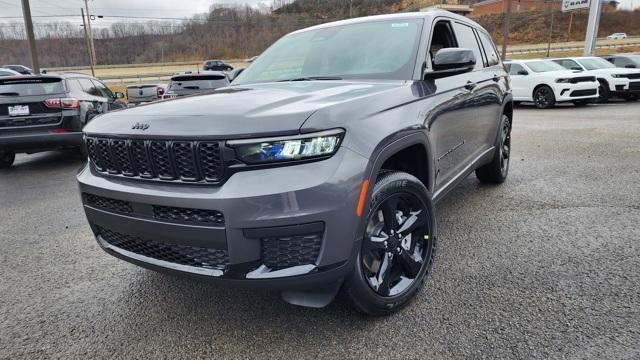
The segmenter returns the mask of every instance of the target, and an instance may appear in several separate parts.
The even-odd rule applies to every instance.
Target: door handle
[[[474,83],[470,81],[468,81],[464,87],[466,89],[470,91],[472,90],[476,87],[476,83]]]

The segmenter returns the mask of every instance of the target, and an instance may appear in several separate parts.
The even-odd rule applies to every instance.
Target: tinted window
[[[579,64],[572,60],[568,59],[559,59],[557,60],[552,60],[555,62],[561,65],[567,69],[578,70],[583,70],[583,69]]]
[[[487,58],[488,66],[499,64],[500,58],[490,37],[485,33],[481,31],[478,31],[479,36]]]
[[[171,82],[168,89],[173,90],[187,89],[189,90],[210,89],[214,89],[226,86],[229,84],[228,80],[226,76],[220,75],[212,75],[208,76],[180,76],[172,78]]]
[[[22,96],[43,95],[64,93],[64,87],[60,78],[28,78],[24,79],[12,79],[0,80],[0,94],[8,96]]]
[[[585,59],[579,59],[578,62],[584,67],[588,70],[593,70],[611,68],[615,68],[615,65],[614,65],[607,61],[603,59],[599,58],[587,58]]]
[[[624,57],[617,57],[613,59],[614,64],[618,67],[622,67],[631,66],[637,67],[637,66],[631,59]]]
[[[481,68],[483,63],[480,47],[479,46],[473,30],[470,26],[458,23],[454,23],[454,31],[455,31],[458,44],[458,47],[462,48],[466,48],[472,50],[475,56],[476,60],[476,68]]]
[[[101,82],[96,80],[92,80],[93,83],[100,95],[100,96],[109,98],[113,97],[113,94],[109,88]]]
[[[82,79],[78,79],[79,82],[81,86],[84,91],[85,92],[91,95],[97,96],[101,96],[93,83],[90,79],[80,78]]]
[[[458,47],[450,25],[448,21],[442,21],[437,23],[434,27],[431,41],[429,50],[429,54],[432,61],[433,61],[438,51],[444,48]]]
[[[393,21],[379,21],[341,25],[303,31],[285,36],[268,49],[234,80],[234,84],[262,81],[275,81],[292,79],[302,77],[329,77],[383,79],[395,79],[402,80],[411,79],[415,65],[418,45],[423,23],[423,19],[398,19]]]
[[[523,66],[522,66],[518,64],[508,64],[509,72],[510,75],[523,75],[518,72],[525,71],[526,71]]]

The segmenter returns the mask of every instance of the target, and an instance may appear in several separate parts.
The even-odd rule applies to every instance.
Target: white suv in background
[[[627,38],[627,34],[625,33],[614,33],[608,36],[607,35],[607,39],[612,40],[626,39]]]
[[[585,105],[590,101],[598,98],[598,83],[595,76],[569,70],[552,61],[546,60],[525,60],[505,62],[510,74],[513,96],[515,102],[533,102],[537,108],[546,108],[554,106],[557,102],[566,102],[570,101],[579,106]]]
[[[620,68],[601,58],[597,57],[575,57],[571,58],[562,58],[552,60],[568,69],[585,71],[585,74],[591,74],[596,76],[600,84],[599,91],[599,98],[600,102],[606,102],[611,97],[617,96],[626,99],[631,100],[637,97],[640,92],[640,70],[636,69]]]

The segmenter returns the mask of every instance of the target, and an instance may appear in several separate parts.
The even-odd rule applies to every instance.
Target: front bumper
[[[598,96],[598,88],[599,84],[596,82],[580,82],[575,84],[569,83],[555,83],[554,88],[555,97],[557,102],[570,101],[597,98]]]
[[[207,279],[234,285],[285,289],[313,287],[319,284],[335,282],[351,269],[359,243],[360,219],[355,214],[360,187],[369,160],[343,147],[330,159],[311,163],[234,173],[222,186],[154,183],[141,180],[99,176],[89,164],[79,172],[78,179],[86,215],[101,247],[114,256],[148,268]],[[193,222],[205,218],[210,222]]]

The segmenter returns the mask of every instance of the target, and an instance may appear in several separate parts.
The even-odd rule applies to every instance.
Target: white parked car
[[[620,97],[625,99],[629,99],[637,96],[640,91],[640,69],[618,68],[606,60],[598,57],[574,57],[570,58],[553,59],[553,61],[563,66],[568,69],[584,71],[586,73],[595,75],[600,84],[599,91],[599,100],[604,103],[611,97]]]
[[[627,34],[625,33],[614,33],[608,36],[607,35],[607,39],[612,40],[626,39],[627,38]]]
[[[578,106],[582,106],[598,98],[598,90],[599,84],[594,76],[566,69],[560,65],[550,60],[524,60],[505,62],[510,74],[514,102],[533,102],[537,108],[546,108],[554,106],[557,102],[572,102]]]

